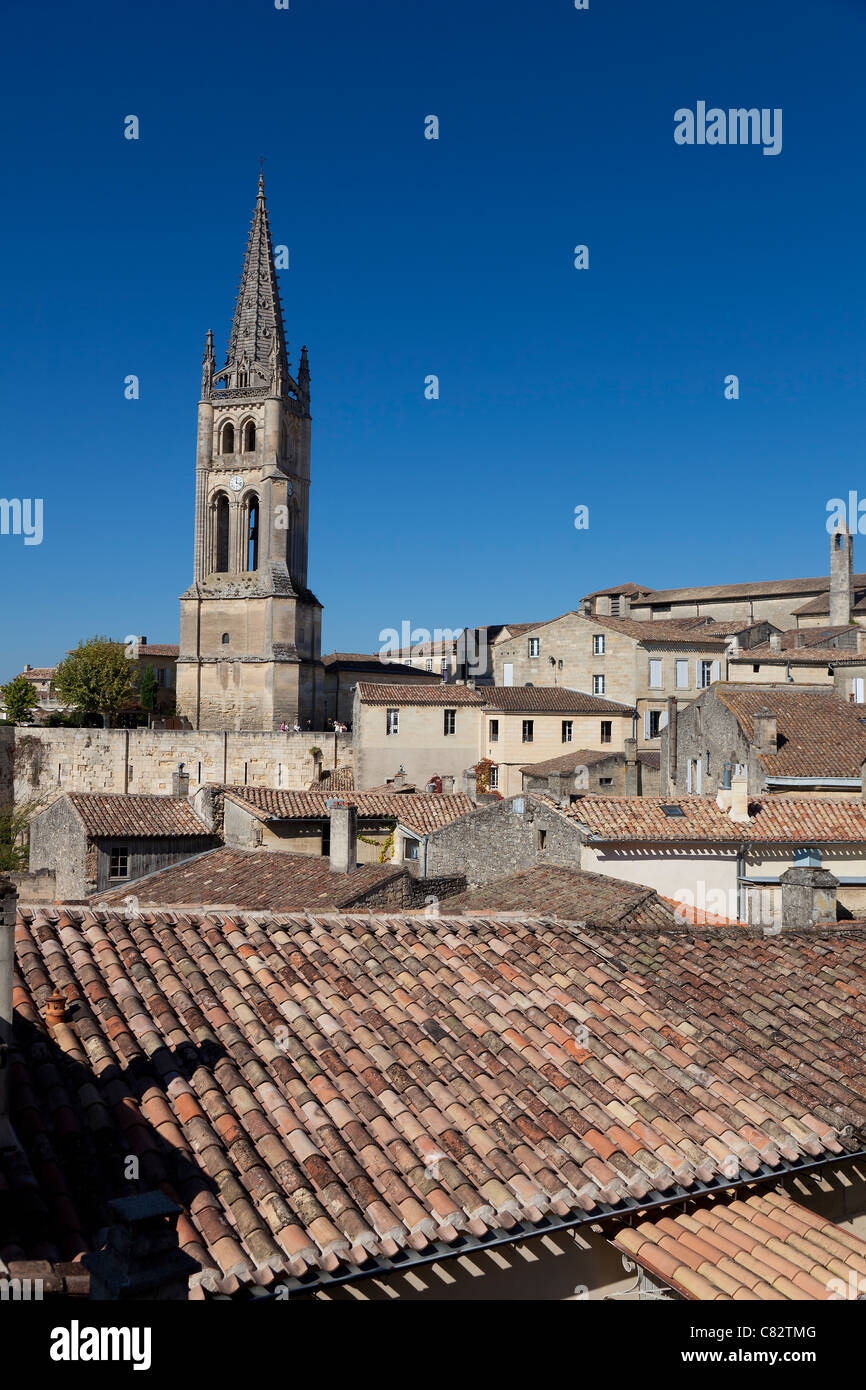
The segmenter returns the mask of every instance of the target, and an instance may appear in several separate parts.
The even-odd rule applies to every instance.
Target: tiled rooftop
[[[439,828],[476,809],[472,800],[463,793],[389,793],[342,791],[337,794],[333,791],[317,792],[246,786],[226,786],[225,795],[242,805],[261,821],[292,819],[327,819],[330,814],[327,803],[337,795],[340,801],[357,807],[359,817],[379,819],[394,819],[407,828],[423,834]]]
[[[210,832],[185,798],[142,794],[86,793],[73,792],[65,794],[83,824],[88,835],[93,837],[123,835],[132,836],[201,836]]]
[[[451,706],[466,705],[480,706],[484,701],[481,691],[465,685],[436,683],[428,686],[421,683],[401,685],[359,681],[357,687],[361,698],[365,703],[395,706],[410,704]]]
[[[616,797],[596,795],[585,797],[566,810],[568,814],[597,839],[608,841],[707,841],[739,843],[747,840],[757,842],[845,842],[866,843],[866,806],[857,798],[839,800],[817,797],[766,796],[749,800],[750,818],[749,823],[737,823],[708,796],[664,797]],[[679,807],[684,814],[666,815],[664,807]]]
[[[447,913],[516,912],[532,916],[544,916],[594,926],[636,927],[640,926],[671,927],[676,925],[674,907],[648,887],[625,882],[606,875],[564,867],[538,865],[460,894],[443,902],[439,909]]]
[[[561,687],[523,685],[519,686],[491,686],[483,688],[483,704],[488,709],[514,713],[551,712],[568,714],[572,713],[634,715],[634,710],[631,706],[605,699],[582,691]]]
[[[122,905],[131,891],[141,904],[195,906],[205,903],[223,908],[260,909],[281,912],[308,908],[321,911],[337,910],[359,903],[372,891],[401,876],[406,870],[393,864],[361,864],[348,874],[331,872],[329,857],[264,850],[242,850],[219,847],[99,895],[94,901]]]
[[[697,1188],[784,1173],[788,1165],[860,1152],[866,1111],[866,933],[862,930],[743,939],[743,932],[664,933],[581,930],[542,919],[420,917],[140,913],[70,907],[19,911],[11,1113],[26,1160],[2,1154],[4,1258],[72,1259],[93,1243],[111,1198],[158,1187],[181,1205],[180,1244],[203,1268],[196,1280],[221,1291],[407,1252],[423,1255],[431,1242],[515,1231],[516,1221],[603,1215]],[[70,1015],[50,1033],[42,1011],[55,990],[64,996]],[[140,1179],[123,1176],[129,1153],[141,1159]]]
[[[649,1273],[689,1300],[808,1301],[851,1297],[850,1288],[861,1289],[866,1271],[866,1242],[806,1208],[779,1190],[760,1190],[742,1198],[709,1200],[687,1212],[669,1212],[618,1231],[613,1243]]]
[[[324,771],[322,778],[311,783],[308,790],[326,792],[330,795],[336,792],[349,791],[354,790],[354,770],[349,766],[335,769],[328,769]]]
[[[552,772],[561,772],[568,773],[581,766],[589,766],[610,760],[625,761],[624,751],[608,749],[577,749],[572,752],[520,767],[520,771],[530,776],[543,777]],[[652,750],[638,750],[636,759],[644,765],[657,768],[660,766],[660,753]]]
[[[825,691],[768,688],[764,686],[734,685],[725,684],[715,687],[717,699],[734,713],[747,738],[752,739],[755,713],[766,708],[777,716],[778,752],[759,755],[762,765],[769,776],[859,777],[862,763],[866,757],[866,708],[841,699],[829,688]]]

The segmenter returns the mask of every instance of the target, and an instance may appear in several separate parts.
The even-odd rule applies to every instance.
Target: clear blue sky
[[[375,650],[380,629],[545,619],[574,605],[585,592],[628,578],[658,587],[827,572],[826,501],[856,487],[864,497],[864,65],[866,10],[863,0],[733,0],[721,7],[685,0],[592,0],[584,13],[569,0],[293,0],[287,12],[264,0],[78,5],[26,2],[5,8],[2,387],[5,425],[2,495],[44,498],[44,542],[0,535],[3,591],[0,678],[57,658],[94,631],[177,641],[178,596],[191,580],[195,420],[204,332],[212,326],[222,360],[263,153],[274,241],[290,246],[291,270],[280,275],[292,361],[309,344],[314,417],[310,584],[325,606],[323,649]],[[698,103],[783,109],[783,151],[674,144],[674,111]],[[575,244],[589,244],[590,270],[573,269]],[[439,374],[441,399],[424,400],[424,377]],[[141,400],[124,401],[123,379],[140,377]],[[740,400],[723,399],[726,374],[740,376]],[[427,114],[441,118],[439,142],[423,139]],[[590,530],[573,528],[576,505],[590,505]],[[126,115],[140,117],[140,140],[122,138]],[[854,563],[866,571],[866,541]]]

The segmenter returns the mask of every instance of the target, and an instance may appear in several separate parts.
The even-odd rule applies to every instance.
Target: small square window
[[[419,841],[407,838],[404,841],[404,860],[417,861],[419,857]]]
[[[395,735],[399,733],[399,710],[395,709],[388,709],[386,716],[386,735]]]

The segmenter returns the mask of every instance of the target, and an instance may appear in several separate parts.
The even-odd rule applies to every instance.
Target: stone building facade
[[[212,332],[207,335],[198,415],[193,582],[181,597],[180,650],[177,669],[177,709],[196,729],[277,730],[281,723],[321,723],[324,682],[320,658],[321,606],[307,586],[310,467],[310,375],[306,348],[302,350],[296,377],[290,371],[263,184],[261,177],[225,365],[216,371]]]

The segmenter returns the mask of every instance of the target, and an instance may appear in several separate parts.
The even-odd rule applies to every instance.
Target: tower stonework
[[[321,605],[307,587],[311,422],[307,350],[303,347],[296,378],[290,371],[263,184],[261,175],[225,365],[216,371],[212,332],[207,332],[198,415],[193,582],[181,596],[180,649],[177,672],[177,711],[200,729],[273,730],[285,723],[322,722],[324,676],[321,661]]]
[[[846,526],[839,526],[831,535],[830,581],[829,604],[829,622],[831,626],[844,626],[850,624],[854,599],[853,562],[853,538]]]

